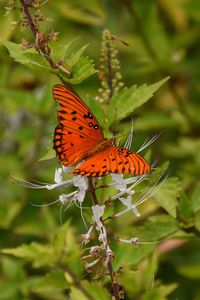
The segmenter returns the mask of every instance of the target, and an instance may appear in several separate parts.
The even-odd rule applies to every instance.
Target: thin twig
[[[107,262],[108,267],[109,275],[111,279],[113,295],[115,299],[115,300],[119,300],[121,299],[120,294],[120,288],[119,284],[116,279],[115,276],[115,274],[113,270],[111,257],[108,256],[108,264]],[[89,178],[89,184],[90,190],[94,204],[96,205],[100,205],[99,204],[96,194],[92,179],[93,178]],[[101,217],[100,220],[103,224],[103,220]]]
[[[47,38],[39,29],[34,22],[29,10],[32,6],[32,2],[30,0],[30,3],[23,0],[20,0],[20,3],[26,18],[27,22],[34,36],[35,40],[35,47],[38,52],[47,60],[50,65],[52,69],[61,69],[61,67],[58,63],[53,60],[50,54],[51,54],[51,50],[47,42]],[[65,68],[62,68],[62,71],[66,73],[69,77],[71,73]],[[57,74],[57,75],[61,80],[64,84],[66,84],[62,77]]]

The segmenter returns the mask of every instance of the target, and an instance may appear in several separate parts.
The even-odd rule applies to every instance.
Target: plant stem
[[[112,289],[113,295],[115,299],[115,300],[119,300],[121,299],[120,294],[120,288],[119,284],[116,279],[115,276],[115,274],[113,270],[111,257],[108,256],[108,263],[107,263],[109,275],[111,280],[112,285]],[[93,178],[89,178],[89,184],[90,190],[92,197],[93,201],[95,205],[99,205],[99,203],[96,194],[92,179]],[[101,217],[100,220],[103,224],[103,220]]]
[[[69,77],[70,73],[67,69],[59,65],[59,63],[54,62],[50,54],[51,54],[51,49],[48,44],[47,42],[47,38],[44,33],[41,32],[36,25],[29,11],[29,8],[32,7],[32,1],[28,2],[29,1],[19,0],[28,24],[34,36],[35,40],[35,47],[38,52],[47,60],[50,65],[52,69],[59,69],[60,71],[61,67],[62,67],[62,71],[66,73]],[[62,77],[57,74],[56,74],[65,85],[66,83]]]

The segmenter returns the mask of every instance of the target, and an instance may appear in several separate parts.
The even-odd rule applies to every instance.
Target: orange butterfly
[[[115,146],[115,138],[107,139],[104,137],[103,132],[95,117],[83,101],[75,94],[62,85],[55,85],[53,88],[53,95],[55,99],[60,105],[59,109],[57,113],[59,123],[55,129],[54,138],[54,148],[61,163],[65,166],[72,166],[76,165],[84,160],[72,173],[76,175],[80,174],[89,177],[100,177],[112,173],[142,175],[150,172],[151,168],[144,158],[126,148],[120,148]]]

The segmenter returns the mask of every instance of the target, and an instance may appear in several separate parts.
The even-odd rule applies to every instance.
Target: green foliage
[[[117,136],[129,133],[133,116],[134,126],[133,150],[138,149],[147,137],[162,132],[145,157],[151,162],[159,155],[159,166],[169,160],[169,176],[150,199],[138,207],[142,217],[136,217],[130,212],[105,222],[111,249],[115,254],[112,265],[124,299],[161,300],[169,299],[194,300],[199,299],[200,259],[199,243],[200,221],[200,188],[199,184],[200,146],[199,130],[200,126],[200,90],[199,86],[200,74],[199,43],[200,5],[198,0],[178,1],[118,1],[114,2],[102,1],[61,0],[44,2],[35,15],[31,13],[47,40],[42,44],[47,53],[38,49],[43,36],[36,41],[22,13],[17,8],[21,4],[17,0],[12,10],[12,1],[1,1],[0,20],[0,54],[1,70],[0,74],[1,158],[1,199],[0,203],[1,261],[0,300],[64,300],[68,299],[78,300],[106,300],[111,298],[111,284],[105,264],[101,262],[89,270],[84,270],[84,260],[88,260],[88,264],[92,262],[89,251],[95,243],[91,242],[83,247],[81,235],[86,232],[79,209],[71,206],[67,210],[56,201],[62,193],[69,193],[63,187],[58,190],[35,190],[22,187],[13,180],[12,175],[36,183],[35,181],[49,183],[54,181],[54,172],[58,165],[57,159],[48,159],[56,156],[52,148],[53,131],[56,125],[56,107],[51,91],[54,84],[63,82],[68,85],[79,85],[75,90],[89,106],[108,136],[110,136],[109,129]],[[105,88],[102,83],[109,68],[109,55],[118,60],[114,72],[105,86],[109,89],[109,80],[117,78],[117,67],[121,66],[120,79],[127,87],[120,88],[104,103],[96,101],[99,88]],[[102,189],[98,188],[97,195],[102,204],[107,199],[108,205],[105,218],[123,206],[119,201],[109,202],[110,196],[116,192],[114,187]],[[105,28],[108,28],[112,49],[107,52],[103,66],[100,61],[101,35]],[[140,199],[155,183],[155,171],[135,192],[134,199]],[[93,222],[90,211],[91,200],[89,194],[83,204],[83,214],[88,226]],[[121,242],[117,239],[128,241],[135,237],[139,238],[134,244]],[[102,178],[100,185],[107,186],[109,178]],[[157,168],[162,174],[164,167]],[[44,13],[40,18],[39,10]],[[66,175],[67,179],[72,175]]]
[[[23,49],[21,44],[17,44],[9,41],[5,41],[4,44],[8,50],[10,54],[10,56],[16,60],[18,62],[24,65],[37,70],[44,70],[48,71],[51,69],[50,68],[47,61],[46,62],[45,58],[38,53],[37,53],[35,49]]]
[[[58,75],[68,82],[72,84],[77,84],[81,82],[96,72],[94,68],[92,58],[82,56],[83,52],[84,52],[88,45],[83,46],[74,52],[72,47],[74,40],[73,40],[65,46],[62,46],[62,51],[60,51],[61,46],[53,46],[51,50],[55,53],[53,56],[55,60],[58,71],[56,68],[52,69],[48,62],[45,58],[45,55],[37,51],[33,48],[23,49],[23,46],[9,41],[5,41],[4,44],[7,48],[11,56],[18,62],[22,64],[35,70],[50,71]],[[57,56],[57,49],[60,56],[61,57]],[[70,72],[70,77],[68,76]]]
[[[143,85],[139,87],[133,86],[127,89],[127,88],[122,89],[118,94],[116,94],[112,97],[108,107],[108,126],[110,126],[113,122],[118,121],[119,121],[133,113],[135,110],[147,101],[152,97],[154,92],[168,80],[169,79],[168,77],[156,83],[152,84],[148,86],[147,85]]]
[[[174,217],[176,217],[177,199],[179,197],[180,187],[180,183],[177,178],[175,178],[171,177],[164,182],[162,186],[159,190],[155,195],[154,197],[157,203],[162,207],[171,215]]]

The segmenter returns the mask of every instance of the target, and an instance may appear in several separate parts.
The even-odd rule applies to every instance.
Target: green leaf
[[[80,259],[80,250],[78,245],[76,242],[73,230],[70,226],[70,222],[68,222],[62,226],[58,231],[55,236],[54,242],[53,244],[56,258],[58,261],[62,261],[63,264],[67,264],[71,271],[77,275],[81,275],[80,274],[82,267]]]
[[[93,60],[92,59],[85,56],[83,56],[83,54],[88,46],[88,44],[82,46],[77,49],[77,43],[76,45],[77,38],[69,42],[65,45],[60,45],[53,43],[52,43],[51,47],[52,51],[52,55],[53,59],[57,62],[57,61],[61,62],[61,66],[59,71],[57,70],[55,70],[56,75],[59,72],[61,77],[66,81],[72,84],[77,84],[81,82],[96,72],[94,68]],[[70,72],[70,77],[64,70],[64,69]]]
[[[154,197],[155,201],[162,207],[171,215],[174,217],[176,217],[177,198],[178,198],[180,191],[180,183],[178,179],[179,178],[172,177],[170,178],[169,178],[163,183],[161,187],[157,192]]]
[[[87,24],[95,26],[102,25],[105,19],[105,14],[101,7],[98,0],[90,0],[89,2],[85,1],[79,1],[75,0],[77,1],[59,2],[53,1],[53,6],[58,9],[61,14],[68,19],[69,19],[81,24]]]
[[[126,244],[121,244],[118,244],[114,250],[114,252],[116,256],[115,260],[113,261],[113,265],[115,269],[119,269],[121,266],[126,267],[126,266],[138,264],[141,260],[148,256],[153,250],[155,247],[156,246],[152,243],[153,244],[143,245],[138,247],[134,245]],[[136,237],[140,236],[134,233],[133,232],[133,236],[138,236]],[[140,242],[140,237],[139,240]],[[142,252],[141,250],[142,248]]]
[[[27,245],[25,244],[15,248],[2,249],[1,252],[5,254],[10,254],[15,256],[20,257],[32,262],[34,266],[35,267],[39,267],[45,265],[51,265],[52,261],[53,261],[54,255],[52,248],[48,246],[45,246],[35,242],[32,243]]]
[[[83,300],[93,299],[98,300],[111,300],[110,295],[105,288],[101,287],[100,284],[94,283],[90,283],[87,281],[81,281],[80,284],[81,287],[83,287],[82,289],[78,289],[74,287],[71,288],[71,295],[70,299],[73,300],[78,300],[76,299]]]
[[[132,230],[133,236],[137,236],[141,242],[144,241],[148,241],[148,242],[161,240],[175,233],[178,229],[178,222],[174,218],[169,215],[163,214],[164,215],[159,214],[161,215],[154,216],[145,221],[143,225],[135,227]]]
[[[50,43],[52,52],[52,56],[55,61],[60,60],[65,60],[67,57],[67,59],[72,55],[74,51],[75,43],[79,38],[80,37],[76,37],[68,42],[69,43],[62,45],[64,44],[57,43],[57,41],[51,41]]]
[[[145,261],[145,259],[142,263],[143,266],[142,267],[143,271],[142,278],[143,283],[147,290],[149,289],[152,283],[152,279],[155,275],[157,271],[158,267],[158,258],[156,254],[157,253],[154,253],[151,258]]]
[[[48,63],[44,57],[41,54],[37,53],[35,49],[22,49],[22,48],[21,44],[17,44],[9,41],[5,41],[4,44],[8,50],[10,54],[11,58],[12,57],[18,62],[30,68],[38,70],[50,70],[49,64]]]
[[[34,287],[34,291],[39,292],[39,291],[57,289],[65,289],[69,287],[69,283],[68,285],[67,283],[64,272],[60,270],[55,270],[51,272],[42,277]]]
[[[186,277],[187,278],[199,280],[200,278],[200,263],[198,260],[197,262],[189,265],[190,264],[187,264],[179,265],[177,269],[178,269],[178,271],[181,275]]]
[[[191,198],[192,204],[193,212],[196,212],[200,210],[200,185],[198,185],[194,190],[192,194],[192,200]]]
[[[74,65],[76,65],[81,57],[85,50],[88,46],[88,45],[89,44],[85,45],[80,48],[74,53],[70,54],[72,55],[68,57],[68,55],[65,55],[63,59],[67,59],[66,64],[67,69],[70,69],[71,70]]]
[[[150,99],[153,95],[153,93],[169,79],[169,77],[167,77],[155,83],[147,86],[146,84],[138,87],[134,86],[127,88],[122,89],[119,93],[114,95],[112,98],[110,103],[109,103],[107,116],[108,118],[108,126],[110,126],[113,122],[122,120],[122,119],[126,117],[132,113],[139,107]]]
[[[165,297],[168,295],[176,289],[178,285],[175,283],[171,283],[173,284],[164,285],[157,287],[156,286],[153,288],[147,291],[143,297],[141,297],[141,300],[165,300],[170,299]]]
[[[156,4],[152,2],[151,1],[151,5],[149,1],[150,7],[146,7],[145,17],[142,23],[143,29],[145,32],[146,36],[154,54],[159,60],[163,60],[163,61],[169,58],[170,58],[171,49],[170,48],[170,40],[169,40],[162,22],[160,22],[158,10],[158,6],[156,6]]]
[[[13,14],[9,14],[5,15],[3,12],[3,10],[1,10],[0,21],[0,28],[3,28],[3,30],[1,30],[0,35],[0,41],[4,41],[9,39],[12,35],[13,34],[13,30],[11,24],[14,18],[14,16]]]
[[[81,300],[88,300],[87,291],[86,293],[75,287],[71,287],[70,300],[78,300],[76,299]]]
[[[192,204],[190,200],[189,199],[186,194],[182,193],[181,192],[180,201],[179,199],[179,204],[178,208],[179,214],[183,220],[184,219],[185,221],[189,221],[191,220],[192,222],[192,216],[193,218],[192,213],[193,215],[192,210]]]
[[[66,76],[66,73],[62,72],[61,71],[61,76],[67,81],[72,84],[78,84],[85,80],[87,78],[96,73],[96,70],[94,69],[93,60],[88,57],[81,57],[78,61],[73,67],[71,71],[71,77]]]

